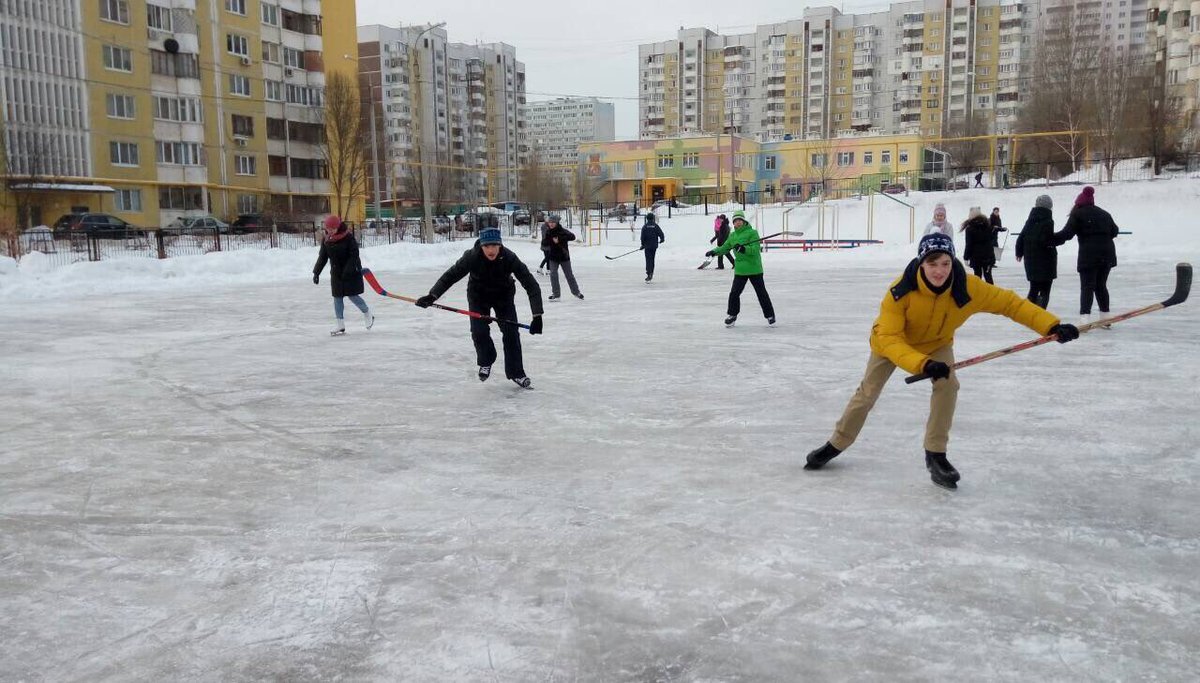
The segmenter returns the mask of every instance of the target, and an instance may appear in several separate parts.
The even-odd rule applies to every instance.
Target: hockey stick
[[[781,231],[780,233],[776,233],[762,237],[756,240],[751,241],[739,246],[745,246],[761,242],[784,234]],[[704,269],[708,267],[716,256],[710,256],[696,269]],[[733,248],[729,251],[732,252]],[[730,252],[726,252],[727,255]]]
[[[643,247],[639,247],[639,248],[629,252],[616,256],[605,256],[606,259],[611,260],[616,260],[625,256],[642,251]]]
[[[525,329],[530,329],[529,325],[484,315],[474,311],[460,309],[435,303],[431,307],[461,314],[473,318],[492,322],[515,325]],[[417,299],[388,292],[384,290],[372,272],[366,268],[362,268],[362,274],[364,278],[375,292],[381,295],[415,304]]]
[[[1160,310],[1184,302],[1188,297],[1192,281],[1192,266],[1188,263],[1179,263],[1176,267],[1176,281],[1174,294],[1164,301],[1109,318],[1096,321],[1077,327],[1081,334],[1138,316]],[[952,369],[957,370],[1021,351],[1053,341],[1057,341],[1057,335],[1051,334],[1026,342],[961,361],[951,365]],[[911,384],[929,378],[928,374],[920,373],[906,377],[905,382]]]

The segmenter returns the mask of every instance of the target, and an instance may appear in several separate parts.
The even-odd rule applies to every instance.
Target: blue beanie
[[[496,244],[501,244],[502,242],[501,236],[502,236],[501,230],[497,228],[485,228],[479,232],[479,240],[481,245]]]
[[[955,249],[952,237],[938,232],[923,235],[919,243],[917,256],[920,261],[924,261],[929,254],[936,253],[944,253],[955,258]]]

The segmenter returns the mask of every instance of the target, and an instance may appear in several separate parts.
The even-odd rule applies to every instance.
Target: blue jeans
[[[339,320],[344,318],[344,302],[343,297],[333,297],[335,316]],[[358,295],[353,295],[348,297],[361,312],[365,313],[369,310],[366,302]]]

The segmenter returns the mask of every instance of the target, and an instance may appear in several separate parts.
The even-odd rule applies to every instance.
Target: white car
[[[206,216],[184,217],[178,218],[168,226],[172,228],[193,229],[216,229],[222,234],[228,234],[231,225],[211,215]]]

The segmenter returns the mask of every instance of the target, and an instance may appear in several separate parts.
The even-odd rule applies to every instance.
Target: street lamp
[[[422,233],[422,241],[429,242],[433,241],[434,230],[427,169],[427,158],[425,142],[423,133],[424,105],[422,79],[413,78],[417,93],[422,97],[417,109],[417,133],[421,152],[420,171],[424,217]],[[445,26],[446,21],[431,25],[419,32],[413,40],[410,46],[410,66],[419,68],[417,58],[416,46],[424,35],[430,31]],[[436,97],[433,104],[436,110]],[[431,55],[431,66],[434,61]],[[437,73],[432,68],[430,72]]]

